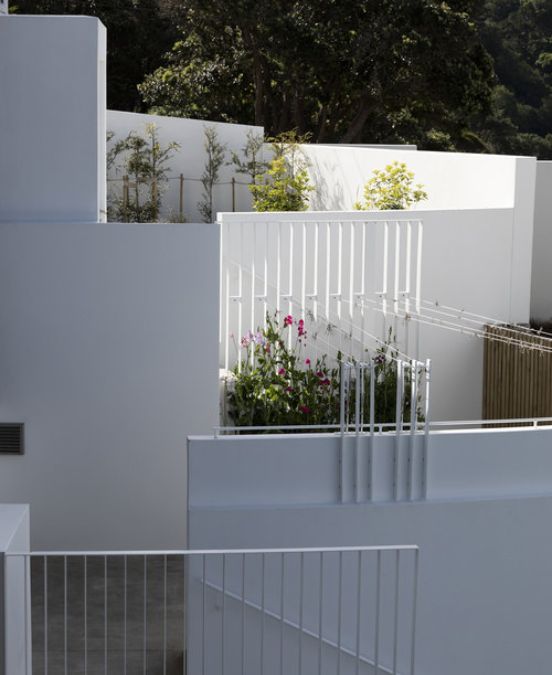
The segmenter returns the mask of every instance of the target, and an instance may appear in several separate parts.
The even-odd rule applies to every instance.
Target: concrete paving
[[[85,562],[83,557],[67,557],[66,564],[62,557],[48,558],[46,576],[43,558],[33,558],[31,569],[33,644],[33,675],[139,675],[184,675],[185,647],[185,563],[181,557],[168,557],[166,561],[162,556],[148,557],[146,571],[143,556],[127,556],[125,593],[125,559],[121,556],[110,556],[105,558],[88,557]],[[45,625],[45,587],[47,600]]]

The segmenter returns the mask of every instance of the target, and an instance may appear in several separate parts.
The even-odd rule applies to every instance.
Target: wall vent
[[[0,423],[0,455],[5,454],[12,455],[23,454],[24,450],[24,425],[21,423]]]

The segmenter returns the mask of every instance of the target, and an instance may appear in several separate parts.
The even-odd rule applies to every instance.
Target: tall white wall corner
[[[531,298],[531,316],[537,319],[548,320],[552,317],[552,177],[552,161],[538,161],[537,166],[535,201],[532,275]]]
[[[8,0],[0,0],[0,15],[3,15],[8,14]]]
[[[530,317],[532,264],[533,248],[533,228],[535,201],[536,167],[537,163],[535,158],[527,157],[517,157],[516,161],[514,191],[514,206],[511,236],[511,269],[509,321],[515,323],[527,323]]]
[[[98,19],[90,17],[62,16],[10,16],[0,20],[0,147],[0,222],[98,222],[105,207],[105,82],[106,40],[105,28]]]

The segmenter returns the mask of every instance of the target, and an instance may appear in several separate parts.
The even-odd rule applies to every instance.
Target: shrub
[[[373,177],[368,180],[364,187],[364,203],[356,202],[354,208],[358,210],[405,210],[414,204],[429,198],[422,184],[414,184],[414,173],[408,169],[406,164],[395,161],[388,165],[382,170],[374,169]]]
[[[278,211],[303,211],[308,208],[309,192],[314,189],[310,182],[307,170],[308,165],[301,153],[300,144],[307,140],[307,136],[301,137],[294,132],[287,132],[278,136],[272,140],[273,159],[269,162],[266,172],[257,179],[250,187],[253,197],[253,207],[257,212]]]

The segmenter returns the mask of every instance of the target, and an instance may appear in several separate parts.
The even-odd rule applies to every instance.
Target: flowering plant
[[[340,420],[340,365],[343,357],[338,351],[335,366],[328,367],[326,354],[320,357],[314,362],[305,354],[308,335],[304,320],[288,315],[281,318],[277,312],[273,317],[267,314],[265,327],[242,337],[239,345],[241,364],[234,367],[230,386],[227,390],[228,412],[234,426],[337,425]],[[393,339],[391,333],[387,342],[380,347],[374,355],[374,423],[394,423],[396,415],[397,367],[393,354]],[[404,420],[410,418],[410,377],[407,369],[402,403]],[[355,387],[348,397],[348,415],[350,419],[355,415]],[[370,413],[369,393],[363,400],[363,419],[368,422]],[[364,392],[370,392],[370,370],[364,370]]]
[[[334,423],[339,416],[339,369],[328,367],[325,355],[313,361],[306,354],[307,332],[304,320],[287,315],[281,318],[277,312],[273,317],[267,314],[265,327],[248,333],[240,339],[241,367],[235,366],[233,370],[233,383],[228,393],[229,411],[232,422],[237,426],[268,426]]]

